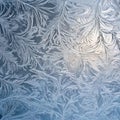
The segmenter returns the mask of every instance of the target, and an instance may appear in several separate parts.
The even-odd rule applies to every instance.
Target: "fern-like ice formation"
[[[120,120],[120,0],[0,0],[0,120]]]

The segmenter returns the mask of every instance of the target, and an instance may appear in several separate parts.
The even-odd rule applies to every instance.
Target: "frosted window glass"
[[[120,0],[0,0],[0,120],[120,120]]]

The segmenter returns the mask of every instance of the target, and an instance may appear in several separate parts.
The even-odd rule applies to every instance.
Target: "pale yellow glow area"
[[[99,69],[97,68],[99,64],[103,64],[102,63],[101,59],[102,60],[104,61],[106,57],[104,45],[103,46],[102,41],[100,41],[101,38],[99,37],[99,33],[97,29],[98,28],[94,28],[84,39],[82,39],[83,42],[79,44],[73,45],[75,46],[71,45],[69,45],[74,47],[70,48],[65,48],[63,51],[64,59],[67,65],[68,70],[72,72],[76,72],[80,71],[79,72],[85,69],[85,64],[89,64],[88,63],[97,70]]]

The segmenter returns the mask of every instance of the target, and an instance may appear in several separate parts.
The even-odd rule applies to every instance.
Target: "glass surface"
[[[120,120],[120,0],[0,0],[0,120]]]

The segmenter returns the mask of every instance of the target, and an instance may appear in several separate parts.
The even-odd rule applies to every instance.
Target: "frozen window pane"
[[[0,120],[120,120],[120,1],[118,0],[0,0]]]

